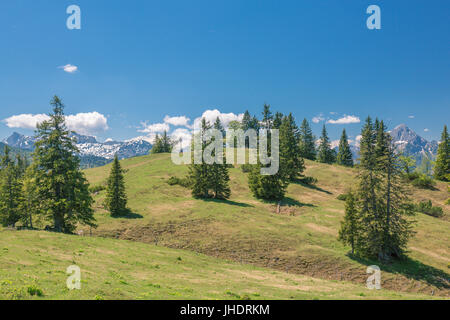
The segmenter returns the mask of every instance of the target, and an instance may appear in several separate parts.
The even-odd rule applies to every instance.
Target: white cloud
[[[36,129],[36,124],[40,123],[49,119],[49,116],[45,114],[38,114],[34,115],[30,114],[21,114],[19,115],[15,115],[10,117],[3,120],[9,128],[15,128],[32,129],[32,130]]]
[[[312,122],[317,124],[318,123],[325,120],[325,118],[324,118],[322,113],[320,114],[319,115],[312,118]]]
[[[166,115],[164,119],[164,123],[170,124],[174,126],[185,126],[185,127],[189,126],[189,122],[190,120],[189,118],[185,116],[181,116],[171,117],[167,115]]]
[[[144,128],[140,130],[137,130],[140,132],[152,134],[150,133],[162,133],[165,131],[169,131],[170,127],[167,123],[157,123],[149,125],[147,123],[143,122],[144,123],[141,123]]]
[[[105,116],[95,111],[88,113],[79,113],[75,115],[67,115],[65,119],[66,123],[68,129],[84,135],[90,135],[100,131],[108,130],[107,120]],[[50,119],[49,116],[45,114],[21,114],[12,116],[3,120],[9,128],[36,129],[37,124]]]
[[[188,148],[190,146],[192,137],[192,132],[187,129],[183,128],[177,128],[170,136],[173,142],[177,143],[177,147],[179,147],[179,142],[181,138],[181,141],[182,149]]]
[[[201,117],[195,119],[194,122],[194,128],[199,128],[201,124],[202,118],[204,118],[208,121],[209,121],[211,125],[216,121],[216,120],[218,116],[220,120],[225,128],[227,128],[230,122],[233,121],[242,121],[243,117],[244,114],[225,113],[221,113],[219,110],[215,109],[213,110],[207,110],[203,113]]]
[[[65,72],[69,73],[73,73],[77,71],[78,69],[78,67],[74,65],[68,64],[67,65],[59,67],[60,68],[64,70]]]
[[[416,117],[414,115],[410,115],[409,117],[408,115],[408,118],[413,119]]]
[[[425,127],[424,132],[429,132],[430,131],[427,127],[426,129]]]
[[[329,124],[347,124],[356,123],[360,123],[360,118],[355,116],[347,115],[343,117],[336,120],[331,119],[326,122]]]
[[[83,113],[79,113],[75,115],[67,115],[65,119],[68,129],[69,129],[83,135],[90,135],[100,131],[105,131],[109,129],[106,118],[104,115],[94,111],[95,112]]]

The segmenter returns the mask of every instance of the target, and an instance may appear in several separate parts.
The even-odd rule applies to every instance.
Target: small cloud
[[[430,131],[427,127],[426,129],[425,127],[424,132],[429,132]]]
[[[185,116],[181,116],[171,117],[167,115],[166,115],[164,119],[164,123],[170,124],[174,126],[184,126],[186,127],[190,125],[188,124],[190,120],[189,118]]]
[[[345,116],[336,120],[331,119],[326,122],[329,124],[345,124],[360,123],[360,118],[355,116],[354,116],[349,115]]]
[[[224,113],[223,113],[216,109],[213,110],[207,110],[203,113],[201,117],[196,118],[194,121],[194,128],[200,128],[201,124],[202,118],[204,118],[211,124],[213,124],[216,120],[218,116],[224,128],[227,128],[230,122],[233,121],[242,121],[243,117],[244,114]]]
[[[150,133],[161,133],[165,131],[169,131],[170,127],[167,123],[157,123],[149,125],[146,123],[144,122],[140,124],[145,128],[138,130],[140,132],[152,134]]]
[[[75,73],[78,69],[78,67],[74,65],[68,64],[64,66],[60,66],[59,68],[63,69],[65,72],[70,73]]]
[[[413,115],[409,115],[408,118],[413,119],[416,117]]]

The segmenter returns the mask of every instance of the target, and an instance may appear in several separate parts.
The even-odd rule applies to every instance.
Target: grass
[[[230,169],[232,197],[226,201],[193,199],[189,190],[178,185],[170,186],[167,182],[171,176],[184,177],[189,168],[172,164],[169,154],[157,154],[129,159],[120,162],[126,171],[125,179],[129,201],[130,214],[122,218],[112,218],[102,207],[106,191],[99,191],[95,196],[95,216],[100,227],[92,232],[93,237],[75,237],[37,232],[0,232],[0,245],[7,248],[5,256],[0,249],[0,264],[4,266],[10,254],[15,262],[8,262],[8,273],[0,270],[0,280],[12,282],[11,288],[21,289],[31,285],[35,279],[45,298],[83,299],[104,298],[144,298],[231,299],[257,293],[260,299],[311,299],[384,298],[388,299],[445,297],[450,297],[450,222],[448,218],[450,206],[443,203],[449,197],[446,183],[437,183],[435,190],[412,189],[414,201],[431,199],[434,205],[442,206],[446,215],[440,219],[421,214],[415,216],[417,236],[410,241],[408,259],[387,265],[350,256],[348,247],[342,245],[336,238],[344,212],[344,202],[335,198],[354,184],[355,169],[306,161],[306,175],[319,179],[314,187],[300,182],[291,184],[278,215],[276,203],[263,202],[253,198],[247,186],[247,176],[238,167]],[[64,270],[73,258],[82,268],[89,286],[81,292],[66,292]],[[378,264],[382,270],[382,290],[375,292],[364,289],[367,277],[366,268],[372,264]],[[92,186],[104,185],[110,169],[109,165],[84,171]],[[12,246],[19,246],[45,256],[38,264],[26,253],[22,258]],[[90,234],[90,230],[80,227],[85,235]],[[15,270],[16,265],[28,271]],[[44,272],[40,264],[50,269]],[[25,296],[40,299],[39,295]],[[74,255],[79,249],[84,251],[78,255]],[[146,286],[150,283],[162,287]],[[303,290],[292,284],[297,282]],[[46,277],[48,271],[55,273]],[[57,284],[52,282],[59,276]]]
[[[300,182],[291,184],[282,205],[280,214],[276,214],[276,203],[258,201],[252,197],[247,185],[247,176],[238,168],[230,169],[232,195],[229,201],[197,200],[192,198],[189,190],[179,186],[170,186],[167,182],[171,176],[185,177],[188,167],[173,165],[168,154],[158,154],[121,161],[127,172],[125,176],[131,211],[140,215],[140,219],[112,218],[101,207],[105,192],[100,192],[96,197],[96,216],[100,226],[93,234],[155,244],[173,248],[182,248],[212,256],[298,274],[335,280],[346,280],[361,284],[367,277],[363,262],[348,255],[349,248],[338,242],[336,238],[344,212],[344,202],[335,198],[346,191],[354,184],[355,169],[306,161],[306,175],[319,179],[313,187]],[[412,189],[414,201],[427,199],[444,208],[445,216],[439,220],[419,213],[415,218],[417,235],[410,243],[410,258],[393,266],[380,266],[385,271],[384,284],[387,288],[398,291],[431,293],[436,291],[445,296],[449,295],[450,227],[448,216],[450,206],[444,204],[448,196],[446,183],[438,183],[435,190]],[[106,180],[110,166],[86,170],[86,175],[92,184],[102,184]],[[424,274],[425,269],[434,275]]]
[[[172,249],[141,243],[114,239],[65,235],[40,231],[19,231],[1,230],[0,235],[0,299],[72,299],[95,300],[124,299],[228,299],[232,300],[247,299],[427,299],[431,297],[420,294],[402,294],[387,290],[370,290],[361,285],[351,283],[320,279],[241,264],[182,250]],[[67,277],[66,270],[69,265],[78,265],[81,270],[81,290],[69,290],[66,286]]]

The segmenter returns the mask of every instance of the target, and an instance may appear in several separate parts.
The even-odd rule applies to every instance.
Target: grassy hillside
[[[401,294],[386,290],[370,290],[361,285],[320,279],[230,262],[183,250],[170,249],[142,243],[103,238],[72,236],[45,232],[0,230],[0,299],[183,299],[360,299],[427,299],[431,297],[419,294]],[[81,290],[67,290],[66,285],[67,276],[66,268],[74,263],[81,268]],[[40,290],[40,296],[29,294],[34,290]]]
[[[94,235],[131,240],[197,252],[211,256],[295,274],[330,280],[343,280],[362,285],[367,280],[366,266],[379,262],[355,259],[348,255],[349,248],[344,246],[335,239],[344,213],[344,203],[335,198],[354,183],[355,170],[333,165],[326,165],[307,161],[307,175],[319,179],[316,187],[300,184],[290,184],[286,198],[282,205],[280,214],[276,214],[276,204],[258,201],[252,197],[247,186],[247,176],[238,168],[230,169],[232,196],[229,201],[196,200],[191,197],[189,190],[179,186],[168,186],[167,181],[170,176],[183,177],[187,172],[187,167],[173,165],[168,154],[160,154],[128,159],[121,162],[127,172],[125,176],[129,198],[129,206],[134,213],[125,218],[112,218],[102,208],[104,191],[96,195],[96,216],[100,228],[92,231]],[[450,288],[450,236],[449,207],[442,204],[449,197],[445,183],[438,183],[436,190],[412,190],[414,200],[431,199],[434,205],[442,206],[447,216],[439,219],[420,214],[415,217],[417,235],[410,243],[410,254],[406,261],[381,266],[383,288],[403,292],[412,292],[449,296]],[[85,171],[91,184],[97,185],[105,183],[110,165]]]

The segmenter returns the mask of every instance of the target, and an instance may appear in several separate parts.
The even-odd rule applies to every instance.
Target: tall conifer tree
[[[33,161],[36,168],[35,174],[42,211],[49,218],[53,220],[53,227],[55,231],[71,233],[75,230],[77,223],[96,227],[92,206],[93,200],[88,189],[89,184],[79,166],[78,150],[73,139],[71,139],[65,125],[64,106],[59,97],[55,96],[52,100],[53,111],[50,115],[50,119],[37,125],[35,150],[33,154]]]
[[[315,139],[310,126],[307,120],[308,119],[304,119],[301,125],[300,130],[300,155],[304,158],[311,160],[315,160],[316,156]]]
[[[341,136],[339,144],[339,149],[337,157],[337,163],[341,165],[348,166],[353,166],[353,158],[348,141],[348,138],[345,129],[344,129]]]
[[[441,141],[439,145],[437,155],[436,162],[434,170],[434,177],[439,180],[450,181],[450,140],[446,125],[445,124],[441,137]]]
[[[127,213],[127,198],[125,184],[124,179],[123,170],[118,159],[117,155],[115,155],[107,182],[106,197],[105,204],[107,209],[112,216],[118,216],[123,215]]]

